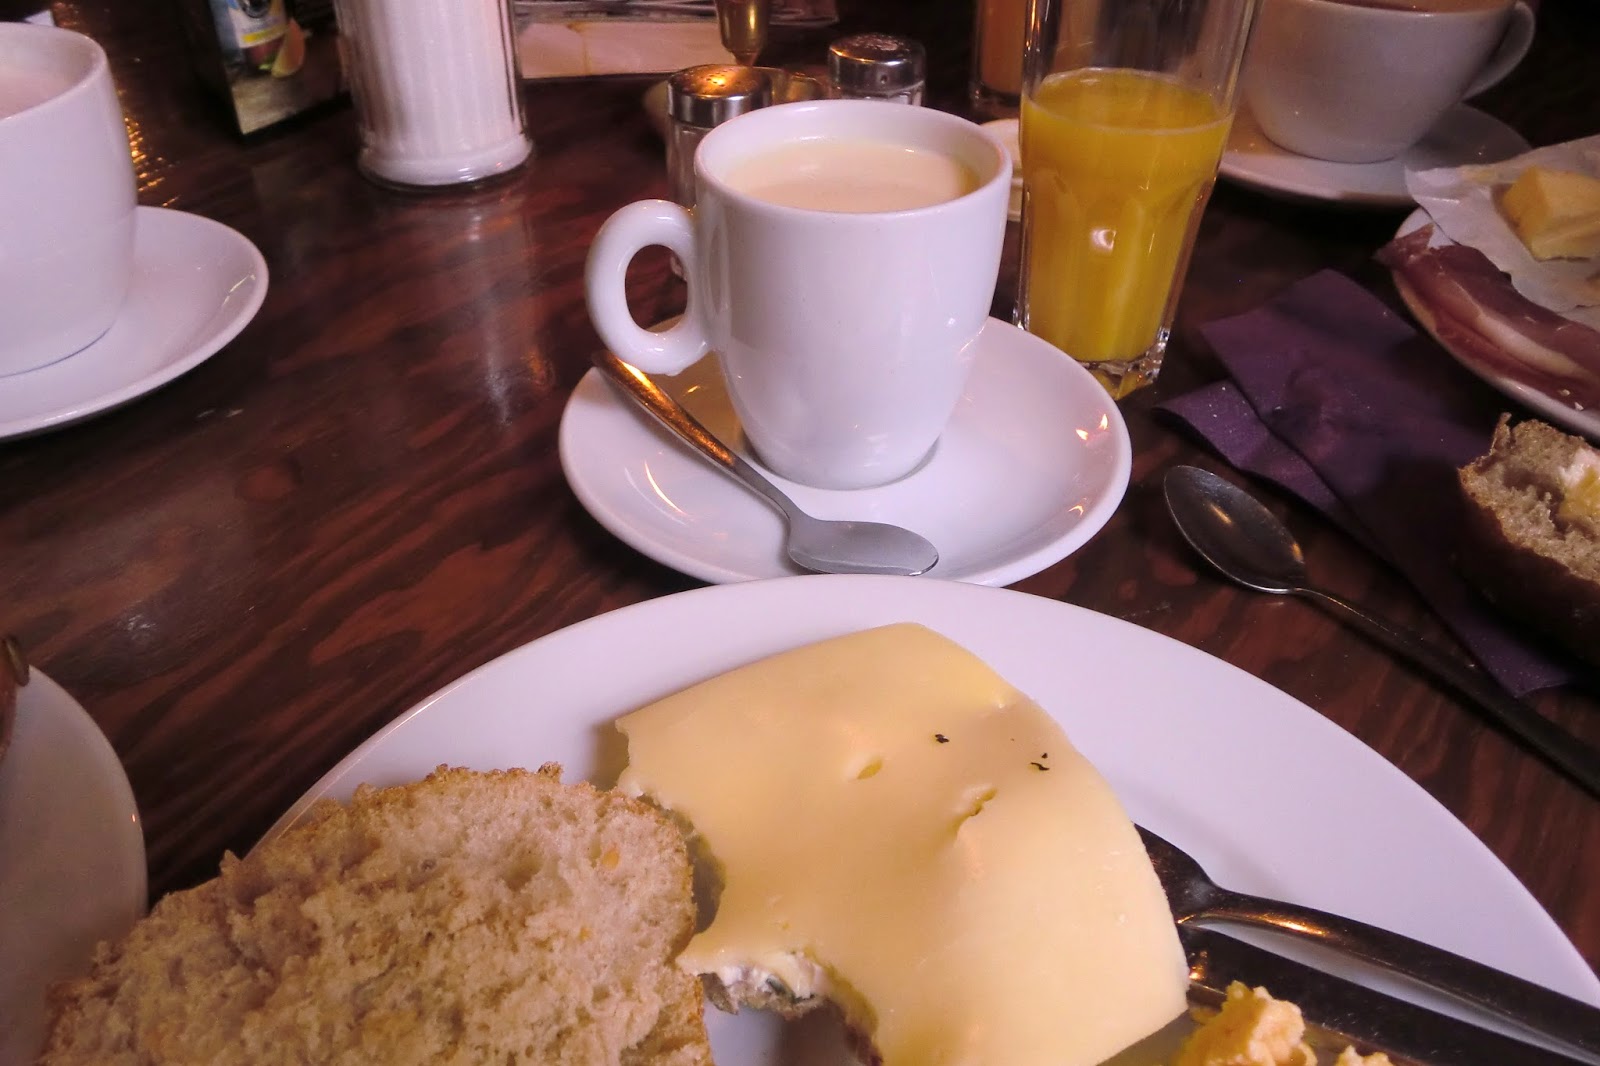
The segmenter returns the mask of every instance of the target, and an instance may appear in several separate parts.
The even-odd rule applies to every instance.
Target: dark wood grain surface
[[[456,677],[516,646],[599,612],[697,585],[618,543],[581,509],[559,472],[555,433],[564,402],[598,343],[582,305],[582,267],[589,240],[608,213],[629,200],[667,194],[661,148],[639,105],[647,78],[541,84],[524,89],[537,158],[509,181],[477,191],[415,197],[382,190],[357,176],[354,115],[343,105],[244,143],[195,81],[161,4],[70,1],[56,5],[59,21],[92,34],[110,50],[136,158],[142,203],[206,214],[248,235],[270,262],[271,287],[258,317],[221,354],[149,397],[76,427],[0,445],[0,629],[17,633],[39,666],[83,702],[123,759],[144,817],[154,895],[209,877],[225,849],[243,851],[320,775],[392,717]],[[1199,570],[1160,507],[1159,476],[1174,463],[1222,464],[1151,413],[1153,403],[1218,376],[1195,331],[1201,322],[1256,306],[1292,282],[1324,267],[1339,267],[1394,304],[1388,277],[1370,259],[1405,214],[1287,203],[1219,184],[1200,233],[1173,349],[1158,386],[1123,402],[1136,450],[1132,488],[1112,522],[1081,551],[1017,586],[1136,622],[1220,656],[1301,699],[1381,752],[1465,822],[1533,892],[1594,966],[1600,951],[1600,804],[1544,767],[1456,699],[1305,604],[1242,592]],[[1545,1],[1535,51],[1510,80],[1479,101],[1539,145],[1600,131],[1600,21],[1585,0]],[[1307,510],[1273,500],[1303,539],[1315,579],[1442,640],[1449,639],[1399,578]],[[967,62],[967,5],[841,3],[845,27],[903,31],[929,45],[933,104],[959,110]],[[1600,745],[1600,699],[1573,690],[1540,693],[1537,707],[1591,744]],[[682,292],[659,256],[635,266],[637,315],[645,321],[681,309]],[[815,62],[835,30],[780,40],[776,59]]]

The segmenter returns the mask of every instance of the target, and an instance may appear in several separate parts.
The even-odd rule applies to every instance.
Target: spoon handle
[[[1600,797],[1600,754],[1519,700],[1511,697],[1476,669],[1439,650],[1412,633],[1393,626],[1338,597],[1318,590],[1305,588],[1297,590],[1374,640],[1437,678],[1474,703],[1499,726],[1516,737],[1595,796]]]
[[[608,351],[602,349],[593,356],[593,364],[629,397],[666,427],[715,465],[765,498],[792,520],[794,515],[792,502],[739,455],[732,451],[689,412],[645,374]]]
[[[1287,933],[1297,938],[1313,940],[1382,969],[1395,972],[1513,1024],[1581,1052],[1585,1061],[1600,1063],[1600,1010],[1583,1002],[1454,953],[1357,920],[1290,903],[1220,889],[1204,908],[1190,916],[1191,920],[1237,922]]]

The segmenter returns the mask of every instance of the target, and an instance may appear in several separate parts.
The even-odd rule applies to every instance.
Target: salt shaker
[[[739,115],[769,105],[772,100],[772,82],[761,69],[747,66],[710,64],[686,68],[671,75],[667,82],[667,110],[670,123],[667,140],[667,163],[672,199],[683,206],[693,208],[695,199],[693,162],[696,148],[709,130]]]
[[[359,169],[377,183],[405,187],[439,187],[479,181],[515,170],[532,152],[522,109],[510,0],[334,0],[341,42],[359,125]]]
[[[917,105],[922,104],[925,76],[925,51],[920,43],[896,36],[869,33],[849,36],[836,41],[830,46],[827,60],[831,95],[836,98],[869,99]]]

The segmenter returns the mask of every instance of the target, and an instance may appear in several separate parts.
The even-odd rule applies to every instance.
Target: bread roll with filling
[[[1513,426],[1505,415],[1495,429],[1489,452],[1458,471],[1467,507],[1459,557],[1461,571],[1495,604],[1551,637],[1589,663],[1600,667],[1600,452],[1581,439],[1532,419]]]

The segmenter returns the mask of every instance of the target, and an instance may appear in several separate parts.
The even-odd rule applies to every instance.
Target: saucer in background
[[[0,441],[61,427],[124,404],[178,377],[211,356],[242,330],[261,306],[268,284],[267,266],[256,246],[233,229],[201,216],[162,208],[137,208],[133,277],[124,306],[109,330],[86,348],[44,367],[0,378]]]
[[[1521,135],[1495,117],[1461,103],[1451,108],[1421,141],[1394,159],[1368,164],[1337,163],[1299,155],[1277,146],[1262,133],[1247,105],[1241,104],[1218,172],[1225,178],[1250,188],[1291,198],[1376,207],[1406,207],[1414,204],[1405,184],[1405,171],[1499,161],[1529,150],[1529,145]]]

